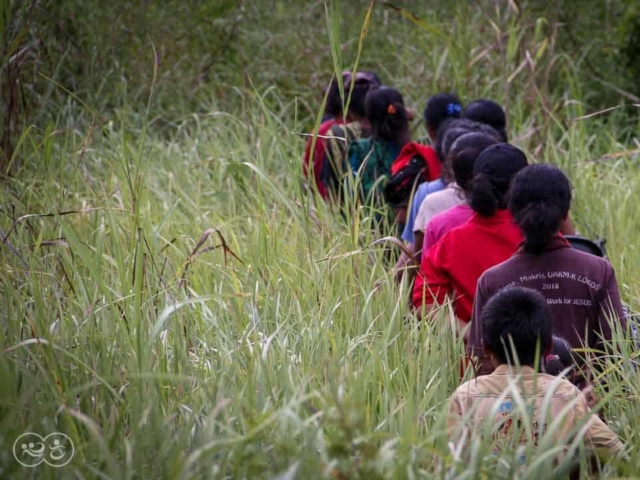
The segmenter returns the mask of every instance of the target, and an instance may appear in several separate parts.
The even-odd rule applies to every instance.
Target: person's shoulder
[[[448,209],[447,211],[441,212],[434,215],[427,226],[434,230],[438,227],[440,223],[446,219],[450,215]]]
[[[345,131],[351,134],[356,137],[361,137],[362,130],[362,126],[360,122],[350,122],[352,123],[345,124]]]
[[[519,255],[515,254],[502,262],[495,265],[489,268],[483,272],[478,280],[478,287],[485,290],[491,294],[498,290],[506,289],[514,285],[519,277],[518,272],[520,267],[519,264]]]
[[[425,159],[425,160],[430,158],[437,160],[437,155],[435,150],[429,145],[422,144],[418,142],[410,142],[403,148],[413,153],[419,155]]]
[[[327,132],[331,130],[333,128],[337,126],[342,125],[342,122],[337,120],[333,118],[330,119],[325,121],[320,124],[318,131],[319,133],[323,132]]]
[[[433,223],[435,227],[441,222],[447,221],[451,217],[458,215],[460,211],[465,209],[466,205],[462,204],[460,205],[456,205],[448,209],[438,213],[434,215],[429,224]],[[463,225],[465,222],[457,226]]]
[[[360,124],[358,122],[342,123],[334,122],[327,131],[333,136],[338,137],[343,139],[346,138],[348,134],[356,132],[360,132],[361,128]]]
[[[468,234],[478,230],[478,225],[472,221],[468,221],[464,223],[453,228],[446,233],[445,236],[452,236],[461,238],[465,238],[465,235],[469,235]],[[472,220],[473,216],[469,219]],[[446,211],[442,213],[447,213]]]
[[[431,195],[441,191],[445,189],[446,186],[442,179],[438,178],[438,179],[423,183],[425,187],[425,191],[427,195]]]
[[[329,126],[328,132],[329,132],[334,136],[340,136],[344,135],[345,129],[345,124],[339,123],[335,123]]]
[[[512,271],[519,262],[520,257],[517,253],[512,256],[501,262],[491,267],[484,272],[487,276],[489,278],[495,275],[499,275],[505,272]]]
[[[594,267],[599,267],[605,269],[613,269],[611,264],[607,259],[573,248],[569,247],[561,249],[562,256],[566,257],[580,264],[591,265]]]
[[[560,257],[556,257],[555,261],[565,265],[567,269],[571,269],[575,272],[579,272],[583,275],[604,281],[608,278],[615,276],[615,270],[611,263],[606,259],[598,256],[569,247],[561,249],[556,255],[560,255]]]
[[[471,379],[463,383],[455,389],[452,397],[463,398],[471,396],[480,394],[482,392],[482,388],[483,384],[491,380],[491,374]]]
[[[350,150],[354,151],[363,152],[368,152],[373,146],[372,140],[369,138],[360,138],[351,142],[349,146]]]
[[[467,248],[468,240],[468,235],[470,227],[468,224],[463,224],[445,232],[436,243],[438,252],[456,252],[457,255],[462,255],[470,250]]]
[[[443,191],[429,192],[427,189],[427,193],[424,198],[420,206],[418,216],[423,218],[426,223],[431,223],[426,221],[427,218],[433,219],[438,201],[445,197],[442,196]],[[426,224],[422,226],[426,228]]]
[[[537,376],[538,381],[537,386],[538,390],[544,392],[552,391],[555,396],[564,397],[568,399],[572,399],[581,395],[581,391],[575,385],[565,378],[559,377],[544,373],[538,373]]]
[[[436,202],[441,199],[448,197],[451,193],[447,188],[434,190],[434,186],[432,184],[431,189],[432,190],[433,190],[430,194],[427,200],[427,201],[432,202]],[[430,184],[433,182],[427,182]]]
[[[414,196],[415,199],[420,199],[419,205],[417,206],[420,206],[422,201],[425,197],[431,193],[431,188],[429,184],[433,182],[422,182],[418,187]]]

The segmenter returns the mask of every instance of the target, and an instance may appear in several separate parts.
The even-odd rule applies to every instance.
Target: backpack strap
[[[442,164],[435,151],[432,147],[413,142],[409,142],[403,149],[399,158],[404,154],[410,158],[416,155],[420,156],[425,162],[427,166],[427,176],[429,182],[437,179],[441,176],[442,170]]]

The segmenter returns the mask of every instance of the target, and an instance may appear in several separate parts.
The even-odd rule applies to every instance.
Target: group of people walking
[[[508,142],[506,111],[494,101],[480,98],[465,105],[452,93],[439,93],[428,99],[423,116],[429,139],[412,142],[409,125],[413,115],[396,89],[384,85],[373,72],[344,72],[341,78],[333,79],[326,93],[326,117],[315,135],[308,138],[303,167],[309,183],[324,200],[339,206],[349,199],[372,209],[380,219],[391,219],[408,248],[395,266],[397,278],[413,283],[411,301],[416,315],[426,321],[442,306],[450,302],[468,353],[461,365],[473,364],[478,375],[494,375],[508,366],[544,366],[548,356],[571,363],[562,367],[582,372],[593,370],[598,359],[576,352],[584,348],[605,354],[616,330],[626,332],[626,321],[613,267],[606,259],[574,249],[567,239],[576,234],[570,216],[572,189],[569,179],[558,167],[544,163],[531,163],[523,151]],[[591,437],[617,449],[622,445],[603,423],[595,425],[597,432],[607,429],[612,435]],[[495,393],[495,383],[475,381],[473,388]],[[555,350],[569,350],[569,355],[552,355]],[[458,388],[455,411],[461,414]],[[539,353],[538,357],[530,355],[531,349]]]

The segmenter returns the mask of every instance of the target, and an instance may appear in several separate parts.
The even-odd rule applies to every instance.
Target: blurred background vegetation
[[[170,129],[181,116],[203,111],[215,104],[224,109],[240,100],[233,92],[239,88],[262,90],[273,86],[287,99],[300,101],[300,118],[306,128],[334,67],[327,39],[324,1],[302,0],[235,0],[199,1],[1,0],[0,34],[3,38],[1,88],[2,164],[6,167],[27,124],[45,130],[47,124],[63,117],[79,122],[100,122],[102,113],[117,114],[124,102],[141,111],[147,106],[156,62],[158,73],[151,116],[156,127]],[[456,90],[462,94],[479,94],[475,76],[493,74],[500,85],[502,74],[483,67],[499,58],[524,64],[527,77],[532,64],[537,62],[538,86],[548,92],[561,93],[569,88],[564,75],[568,60],[579,81],[586,112],[628,103],[640,103],[640,3],[622,0],[569,2],[544,0],[459,2],[397,1],[375,3],[361,65],[379,72],[389,84],[422,87],[422,100],[436,89]],[[367,1],[336,2],[343,18],[339,26],[342,57],[346,66],[353,63]],[[425,63],[403,63],[402,51],[424,52]],[[631,128],[637,123],[637,109],[623,110]],[[79,106],[74,96],[91,106],[96,119]],[[485,51],[474,47],[478,38],[486,38]],[[458,23],[456,19],[479,16],[470,24]],[[628,128],[619,128],[616,134],[622,137],[630,132]],[[440,59],[436,72],[429,59]]]

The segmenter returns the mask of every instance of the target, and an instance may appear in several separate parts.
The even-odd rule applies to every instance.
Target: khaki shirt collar
[[[517,367],[513,367],[507,364],[502,364],[495,368],[493,374],[498,375],[514,375],[521,374],[527,376],[531,376],[535,375],[536,371],[532,367],[528,366]]]

